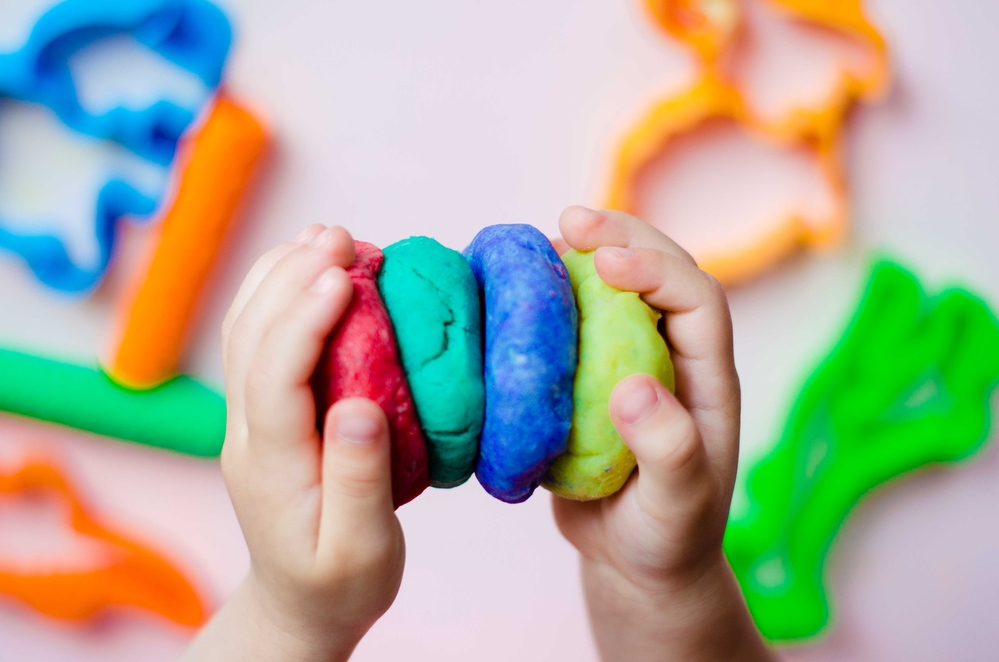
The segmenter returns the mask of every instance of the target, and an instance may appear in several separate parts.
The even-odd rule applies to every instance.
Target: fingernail
[[[333,242],[333,233],[331,228],[326,228],[309,242],[310,247],[319,248],[329,245]]]
[[[376,440],[381,432],[381,427],[378,422],[369,418],[360,416],[351,416],[347,415],[340,418],[337,423],[337,435],[339,439],[346,443],[356,445],[364,445],[372,443]]]
[[[319,275],[313,283],[310,289],[314,294],[323,295],[330,293],[337,283],[340,278],[337,268],[330,268]]]
[[[598,248],[598,251],[609,253],[618,259],[628,259],[633,256],[634,252],[632,249],[626,248],[605,246]]]
[[[627,396],[619,406],[618,416],[624,423],[634,424],[645,418],[655,410],[659,402],[659,394],[648,382],[641,382],[631,387]]]

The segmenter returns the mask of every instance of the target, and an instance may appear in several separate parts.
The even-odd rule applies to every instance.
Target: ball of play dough
[[[464,483],[474,471],[483,419],[484,401],[480,307],[476,280],[468,264],[462,255],[427,237],[413,237],[384,248],[385,261],[378,276],[378,285],[393,325],[402,362],[427,444],[431,484],[437,487],[453,487]]]
[[[326,346],[313,380],[320,426],[330,406],[340,399],[350,397],[366,397],[378,403],[385,412],[391,431],[393,500],[397,507],[415,498],[429,485],[427,451],[411,395],[402,369],[390,320],[377,288],[376,276],[383,260],[383,254],[378,248],[368,243],[356,241],[356,261],[347,271],[353,283],[353,300]]]
[[[496,225],[480,231],[465,252],[479,285],[484,311],[484,370],[486,397],[485,416],[476,475],[487,492],[504,501],[514,503],[526,500],[534,491],[552,460],[564,451],[572,415],[572,387],[576,368],[577,314],[567,270],[546,237],[529,225]]]
[[[563,497],[580,500],[598,499],[616,493],[626,482],[636,465],[635,458],[619,436],[610,419],[608,405],[611,392],[620,380],[632,374],[643,373],[654,377],[672,391],[674,383],[672,366],[667,347],[657,328],[660,313],[643,302],[637,293],[620,291],[605,285],[595,270],[592,253],[569,251],[562,258],[569,272],[579,312],[579,361],[575,378],[573,419],[566,452],[552,463],[542,483],[546,488]]]

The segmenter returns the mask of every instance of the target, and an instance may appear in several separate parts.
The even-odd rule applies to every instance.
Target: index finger
[[[650,248],[634,248],[600,247],[595,254],[596,270],[605,283],[618,289],[640,293],[648,304],[665,312],[665,327],[674,367],[677,399],[690,411],[700,430],[709,454],[727,470],[735,473],[741,394],[734,361],[732,322],[726,297],[718,281],[683,258]]]
[[[280,244],[263,255],[255,262],[242,283],[227,313],[222,325],[222,348],[223,364],[226,360],[228,340],[233,326],[248,301],[264,279],[282,258],[299,246],[309,241],[323,231],[326,227],[319,224],[314,224],[304,230],[293,240]]]
[[[570,247],[580,251],[592,251],[601,246],[614,246],[624,248],[652,248],[677,257],[695,266],[696,262],[687,251],[653,226],[635,217],[623,212],[608,210],[599,211],[580,206],[573,206],[564,210],[559,220],[559,225],[564,242]]]

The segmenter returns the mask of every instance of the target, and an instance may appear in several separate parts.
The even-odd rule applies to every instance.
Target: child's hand
[[[389,434],[384,414],[375,403],[362,399],[342,400],[329,410],[322,438],[316,428],[316,411],[310,381],[326,340],[351,301],[352,285],[344,269],[354,261],[354,241],[344,229],[313,226],[292,242],[285,243],[263,256],[249,273],[223,325],[223,349],[229,423],[222,458],[224,477],[251,554],[251,569],[240,589],[198,638],[187,659],[276,660],[345,660],[368,628],[388,609],[397,594],[404,565],[404,538],[392,507]]]
[[[625,214],[571,207],[560,218],[561,249],[596,250],[595,265],[604,282],[619,289],[639,292],[648,304],[665,312],[665,327],[676,377],[675,397],[652,377],[639,374],[622,380],[611,395],[610,413],[618,431],[638,460],[638,471],[619,493],[600,501],[576,502],[554,497],[554,512],[562,533],[581,552],[584,587],[596,639],[605,661],[769,659],[721,549],[737,467],[740,417],[740,387],[734,364],[731,320],[725,294],[716,280],[699,269],[686,252],[652,226]]]

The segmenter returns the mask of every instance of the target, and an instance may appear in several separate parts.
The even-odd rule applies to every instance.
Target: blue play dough
[[[80,103],[68,62],[73,53],[101,38],[126,33],[180,67],[198,76],[210,89],[219,85],[232,40],[232,29],[223,11],[206,0],[67,0],[49,9],[36,23],[23,47],[14,53],[0,54],[0,96],[46,105],[71,129],[98,138],[116,141],[142,158],[164,166],[173,162],[179,140],[196,115],[196,109],[186,109],[164,100],[140,111],[119,107],[99,115],[91,114]],[[95,232],[100,256],[95,266],[83,267],[72,262],[62,238],[46,234],[28,234],[7,230],[0,219],[0,248],[19,254],[43,284],[70,293],[84,293],[96,287],[106,270],[114,250],[117,226],[122,216],[149,217],[158,203],[122,180],[112,179],[99,190],[95,212]]]
[[[548,239],[530,225],[495,225],[480,231],[464,253],[477,280],[484,309],[485,356],[484,369],[486,403],[476,476],[488,493],[505,502],[516,503],[529,499],[553,459],[565,451],[573,410],[572,392],[577,361],[577,312],[567,271]]]

